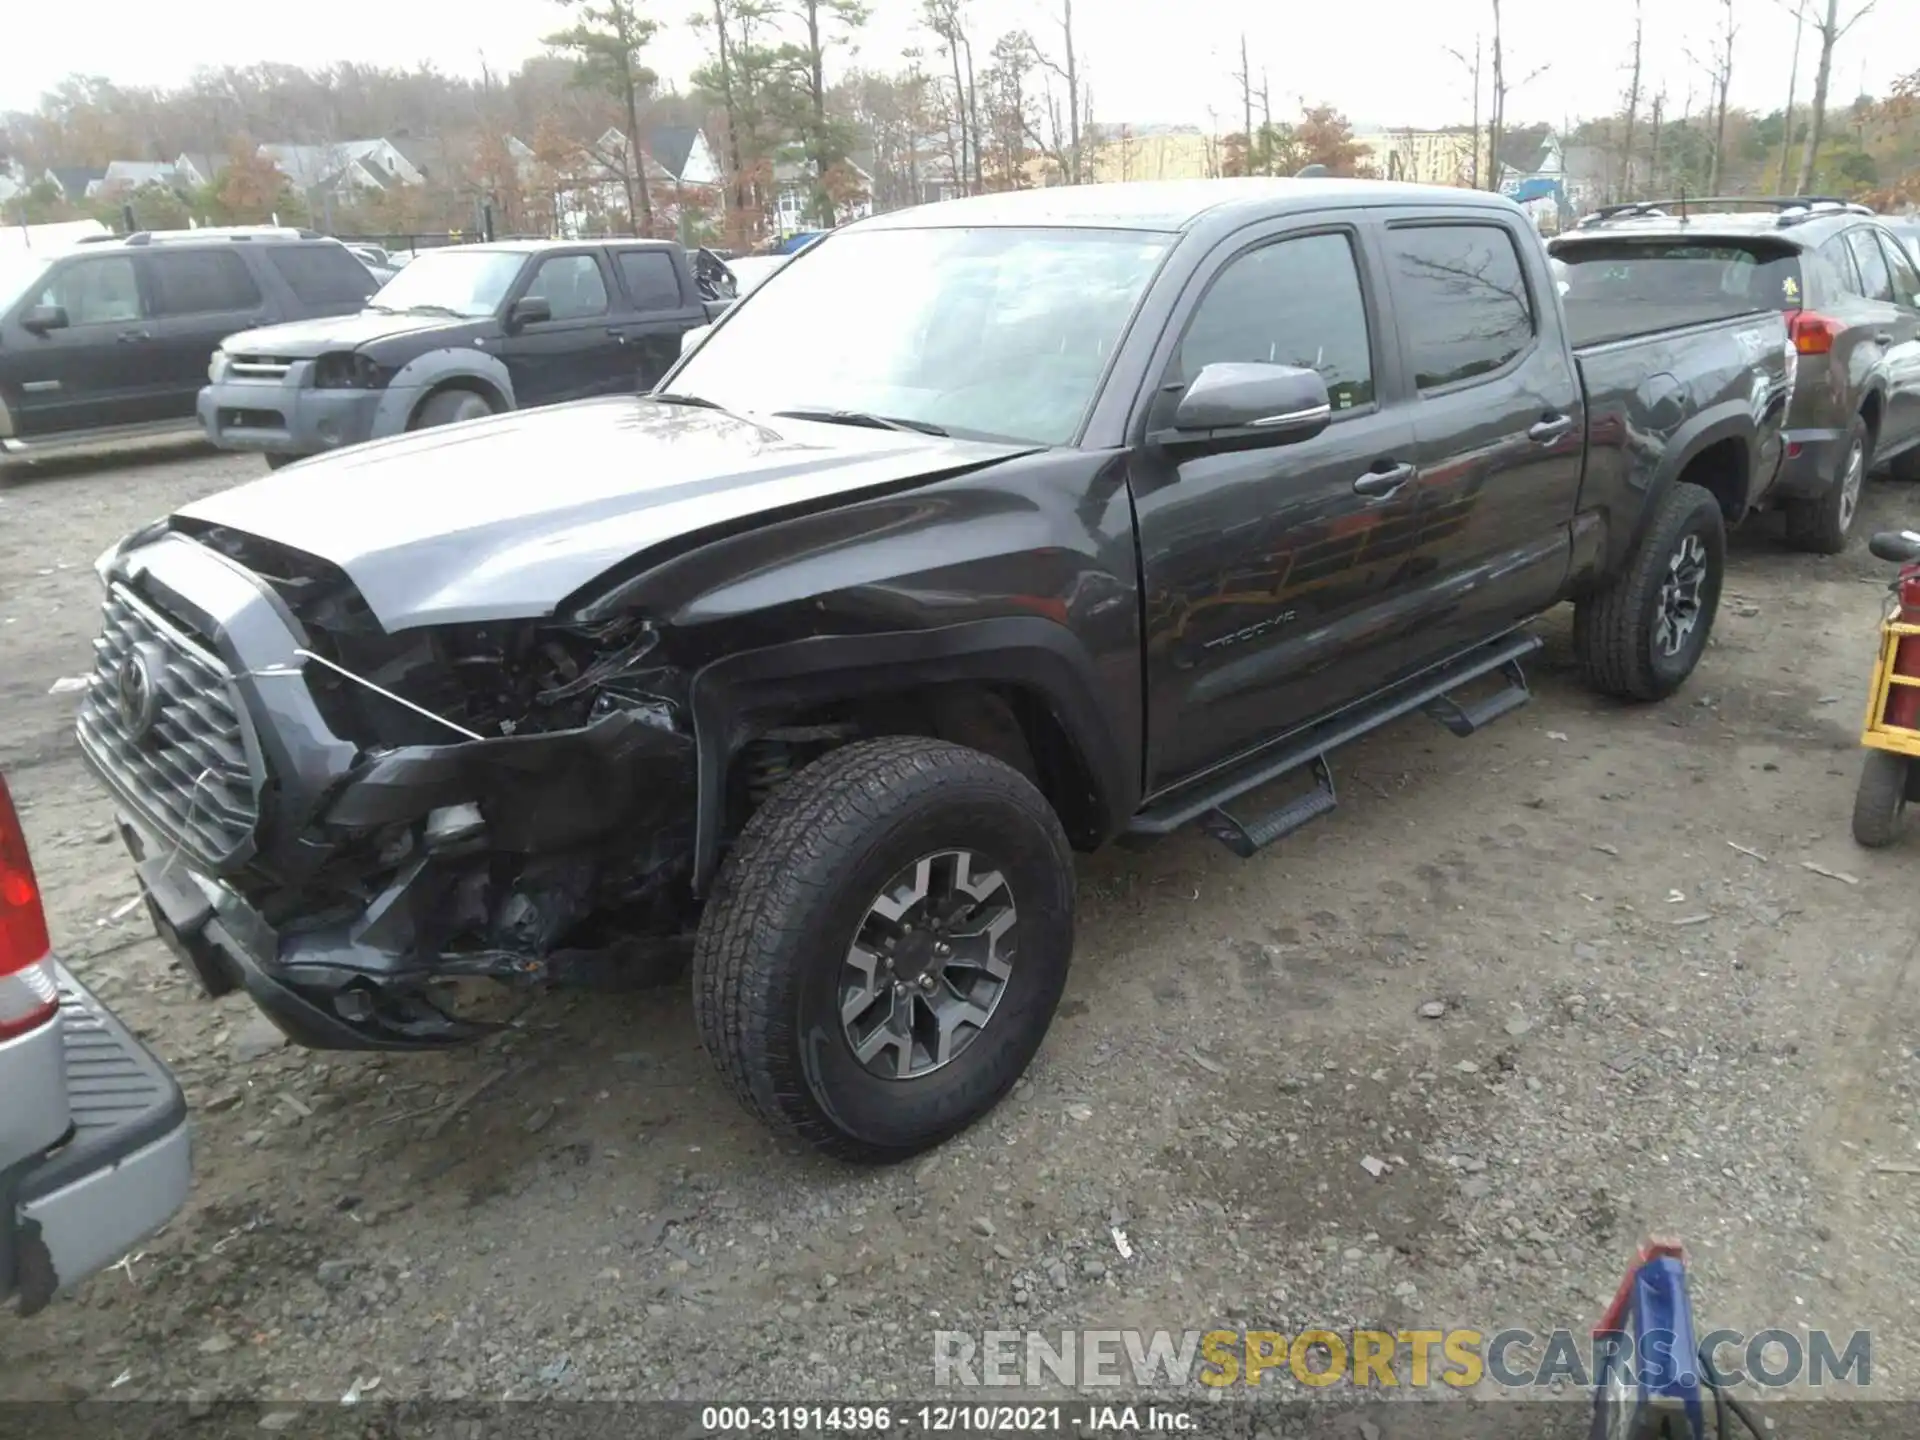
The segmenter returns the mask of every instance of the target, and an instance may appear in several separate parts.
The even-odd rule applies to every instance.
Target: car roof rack
[[[322,233],[306,227],[238,226],[234,227],[203,227],[183,230],[155,231],[137,231],[125,237],[124,244],[138,246],[212,240],[245,241],[260,240],[280,241],[326,239]]]
[[[1785,227],[1801,223],[1817,216],[1837,213],[1871,215],[1876,213],[1869,207],[1843,197],[1823,196],[1680,196],[1677,197],[1603,206],[1580,220],[1576,228],[1592,228],[1620,218],[1675,218],[1686,221],[1693,210],[1720,212],[1743,208],[1769,209],[1779,212],[1778,226]]]

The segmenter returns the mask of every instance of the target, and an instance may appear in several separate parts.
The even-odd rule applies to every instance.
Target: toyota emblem
[[[121,663],[115,681],[115,702],[119,717],[131,741],[138,743],[148,736],[157,722],[161,697],[159,677],[164,668],[165,655],[149,653],[154,647],[141,646],[130,652]]]

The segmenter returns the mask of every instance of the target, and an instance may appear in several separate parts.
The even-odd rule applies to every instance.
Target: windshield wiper
[[[804,408],[770,412],[777,417],[821,422],[864,426],[870,428],[916,433],[945,438],[949,432],[943,428],[928,422],[877,415],[872,413],[840,409],[823,409]]]
[[[420,313],[441,315],[453,318],[475,318],[465,313],[447,306],[434,304],[417,304],[406,306],[406,313]]]
[[[718,403],[704,397],[690,394],[674,392],[650,392],[647,397],[660,403],[718,410],[724,409]]]

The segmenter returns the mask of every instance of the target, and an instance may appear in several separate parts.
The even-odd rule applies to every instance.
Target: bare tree
[[[1240,85],[1243,114],[1243,134],[1245,146],[1242,168],[1243,175],[1252,175],[1254,138],[1252,100],[1253,93],[1251,85],[1247,38],[1244,30],[1240,37],[1240,68],[1235,77]]]
[[[1714,135],[1707,187],[1709,194],[1718,194],[1723,168],[1728,97],[1733,66],[1734,48],[1738,28],[1735,22],[1735,0],[1721,0],[1724,17],[1721,30],[1716,39],[1716,48],[1711,71],[1714,91]]]
[[[1821,44],[1810,118],[1794,193],[1804,195],[1811,189],[1818,150],[1823,139],[1834,49],[1840,40],[1859,20],[1873,9],[1877,0],[1866,0],[1843,22],[1840,17],[1840,0],[1826,0],[1824,20],[1816,26]]]
[[[1499,148],[1504,129],[1507,102],[1510,96],[1546,72],[1551,66],[1543,64],[1527,74],[1518,82],[1508,82],[1502,25],[1501,0],[1491,0],[1493,24],[1491,63],[1491,113],[1489,123],[1489,175],[1486,188],[1496,192],[1500,191],[1500,169]]]
[[[1054,131],[1053,150],[1067,184],[1079,185],[1085,180],[1084,146],[1092,121],[1091,99],[1079,70],[1073,16],[1072,0],[1061,0],[1062,10],[1055,19],[1062,36],[1062,59],[1056,62],[1036,43],[1035,56],[1040,66],[1064,83],[1066,116],[1063,127],[1058,105],[1049,92],[1047,103]]]
[[[1650,146],[1648,180],[1649,194],[1656,196],[1660,194],[1660,170],[1662,137],[1662,124],[1665,95],[1661,90],[1653,99],[1650,120]]]
[[[1622,188],[1618,198],[1630,201],[1635,198],[1634,141],[1641,97],[1643,45],[1643,17],[1641,0],[1634,0],[1634,33],[1630,64],[1630,78],[1625,100],[1624,130],[1622,148]]]
[[[1456,60],[1469,75],[1471,80],[1472,123],[1472,149],[1469,184],[1476,189],[1480,186],[1481,120],[1482,39],[1476,32],[1474,50],[1470,61],[1462,51],[1448,48],[1446,52]]]
[[[940,42],[950,61],[953,90],[953,122],[949,130],[949,152],[954,165],[953,181],[964,193],[975,189],[970,176],[977,171],[978,127],[970,135],[968,95],[962,76],[962,51],[972,48],[967,40],[962,0],[923,0],[922,22]],[[970,141],[974,164],[969,167]],[[951,138],[957,130],[957,148]]]

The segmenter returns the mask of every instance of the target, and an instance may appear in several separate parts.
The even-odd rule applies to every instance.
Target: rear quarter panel
[[[1739,449],[1738,477],[1719,498],[1731,521],[1760,501],[1775,474],[1781,456],[1781,432],[1790,391],[1787,333],[1782,315],[1758,311],[1751,315],[1574,350],[1586,394],[1588,419],[1587,460],[1578,505],[1583,516],[1597,518],[1603,530],[1598,562],[1603,573],[1615,573],[1633,546],[1654,504],[1693,459],[1711,446],[1725,442]]]

